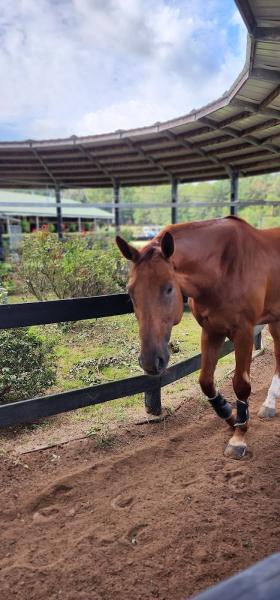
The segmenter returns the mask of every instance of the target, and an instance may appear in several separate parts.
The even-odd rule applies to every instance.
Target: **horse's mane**
[[[136,264],[137,266],[143,262],[145,262],[151,259],[155,254],[158,249],[158,244],[157,246],[153,244],[143,248],[143,249],[139,255],[139,257],[137,260]]]

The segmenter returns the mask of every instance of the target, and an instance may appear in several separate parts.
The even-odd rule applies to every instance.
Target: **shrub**
[[[8,293],[12,293],[15,289],[15,283],[13,279],[13,269],[11,263],[5,262],[0,262],[0,285],[1,287],[6,289]]]
[[[13,402],[26,399],[42,393],[56,382],[56,373],[54,351],[54,342],[46,340],[30,329],[26,328],[20,329],[1,331],[0,340],[0,403]]]
[[[30,233],[31,226],[29,221],[25,219],[23,219],[21,223],[22,231],[24,233]]]
[[[28,289],[39,301],[53,297],[61,299],[75,297],[85,297],[117,292],[125,289],[127,278],[127,265],[113,242],[109,242],[107,247],[103,240],[96,240],[72,235],[63,242],[47,231],[43,230],[25,238],[22,249],[21,261],[19,269],[20,274]]]

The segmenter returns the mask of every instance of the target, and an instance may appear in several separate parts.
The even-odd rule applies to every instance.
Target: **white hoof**
[[[258,417],[261,418],[271,418],[275,417],[276,413],[276,409],[268,406],[262,405],[262,406],[258,413]]]

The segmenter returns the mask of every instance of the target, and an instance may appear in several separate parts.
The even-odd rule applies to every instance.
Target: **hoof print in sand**
[[[148,525],[144,523],[135,526],[131,528],[128,532],[126,536],[126,541],[127,541],[134,546],[138,544],[148,543],[150,540],[147,530]]]
[[[111,503],[112,507],[116,510],[120,510],[127,509],[132,506],[134,499],[132,496],[126,496],[121,494],[117,496],[111,501]]]

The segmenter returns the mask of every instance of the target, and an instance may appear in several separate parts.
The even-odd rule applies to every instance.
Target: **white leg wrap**
[[[275,374],[272,379],[272,382],[270,387],[268,391],[266,399],[264,403],[264,406],[274,409],[275,409],[276,405],[276,399],[280,397],[280,379],[279,375]]]

